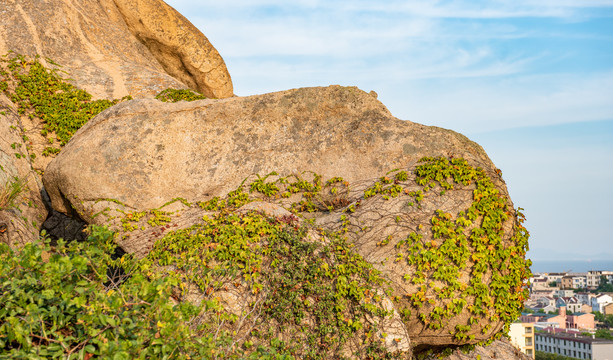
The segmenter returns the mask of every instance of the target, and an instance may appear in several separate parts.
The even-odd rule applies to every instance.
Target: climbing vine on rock
[[[47,58],[47,62],[56,67],[50,69],[45,67],[40,61],[38,56],[32,59],[12,52],[0,58],[0,88],[17,106],[18,113],[33,119],[38,118],[42,123],[41,134],[48,140],[48,146],[43,150],[42,155],[49,156],[59,153],[60,147],[65,145],[79,128],[83,126],[87,121],[105,109],[121,101],[131,99],[129,96],[115,100],[92,100],[92,96],[85,91],[77,88],[68,82],[60,75],[62,71],[60,66]]]
[[[274,173],[250,176],[235,190],[225,196],[194,203],[178,198],[184,206],[199,209],[207,214],[202,223],[178,231],[173,221],[175,214],[158,209],[123,213],[120,219],[124,234],[149,226],[158,229],[150,234],[160,238],[147,259],[152,269],[162,269],[181,281],[184,294],[202,293],[215,309],[226,306],[219,296],[228,293],[250,294],[239,306],[216,313],[216,321],[202,320],[208,324],[224,324],[229,330],[237,326],[246,345],[275,339],[300,338],[299,345],[329,347],[333,345],[325,334],[341,333],[337,347],[357,333],[368,339],[376,334],[376,322],[366,322],[366,318],[383,315],[369,305],[381,301],[365,283],[388,289],[387,294],[395,303],[395,308],[412,332],[449,336],[455,344],[475,344],[478,340],[498,338],[518,316],[527,293],[526,280],[530,275],[530,261],[525,259],[529,234],[523,225],[524,219],[521,209],[515,210],[483,169],[471,166],[464,158],[423,158],[413,169],[395,169],[369,183],[363,181],[356,190],[344,178],[336,177],[325,180],[317,173],[283,176]],[[375,271],[357,254],[363,244],[355,248],[351,242],[365,238],[390,256],[390,266],[402,266],[404,273],[389,272],[388,258],[376,265],[381,273]],[[280,205],[294,214],[275,218],[237,211],[245,204],[262,200]],[[360,218],[374,210],[386,229],[395,228],[395,234],[382,234],[378,223],[360,223]],[[276,325],[261,333],[262,325],[254,325],[255,332],[245,331],[246,314],[253,325],[261,318]],[[432,204],[444,204],[450,201],[467,204],[465,208],[451,207],[455,210],[432,209]],[[362,270],[345,275],[348,264],[363,264]],[[291,348],[291,344],[283,343],[287,352],[305,355],[304,348]],[[394,286],[384,285],[387,277],[393,276]],[[330,298],[316,297],[317,292],[331,294]],[[341,261],[343,254],[355,254],[345,260]],[[367,244],[365,257],[373,251]],[[341,267],[328,274],[326,268]],[[387,200],[394,210],[388,214]],[[323,300],[326,307],[317,307]],[[379,229],[370,233],[370,227]]]
[[[188,89],[173,89],[169,88],[164,90],[157,94],[155,98],[163,102],[171,102],[173,103],[181,101],[192,101],[206,99],[206,96]]]
[[[523,225],[524,217],[520,210],[514,211],[510,209],[506,198],[499,193],[492,181],[482,169],[471,167],[465,159],[423,158],[415,169],[416,181],[426,192],[438,187],[449,190],[459,187],[473,187],[473,202],[468,208],[453,214],[438,210],[433,214],[430,224],[419,224],[418,229],[396,244],[398,251],[415,270],[404,278],[417,286],[417,291],[407,296],[407,303],[419,312],[419,318],[427,328],[434,330],[445,327],[450,319],[460,314],[466,306],[470,314],[466,324],[455,326],[455,338],[459,341],[471,340],[475,335],[468,335],[473,325],[479,323],[482,318],[492,321],[502,320],[506,326],[499,334],[506,333],[508,325],[518,317],[527,296],[526,280],[530,275],[530,260],[525,259],[528,243],[529,234]],[[505,221],[513,220],[512,235],[505,234]],[[470,272],[469,282],[463,282],[461,273],[464,269]],[[474,299],[469,306],[465,299]],[[509,241],[502,241],[505,236],[511,237]],[[426,241],[426,234],[431,234],[431,239]],[[486,325],[483,334],[490,330]]]
[[[224,203],[214,217],[204,217],[204,222],[185,229],[173,231],[157,242],[145,262],[145,268],[169,269],[168,274],[180,282],[184,296],[188,297],[191,290],[201,294],[207,307],[216,311],[203,313],[203,321],[212,333],[220,329],[235,332],[237,348],[248,349],[255,344],[272,345],[298,358],[317,359],[337,357],[346,351],[362,358],[367,352],[374,358],[388,353],[383,349],[377,320],[390,315],[381,305],[383,293],[377,291],[386,287],[386,282],[376,270],[360,256],[341,238],[332,234],[316,233],[301,225],[294,214],[271,218],[255,212],[240,214],[234,212]],[[228,294],[242,294],[240,299]],[[209,204],[221,205],[217,200]]]

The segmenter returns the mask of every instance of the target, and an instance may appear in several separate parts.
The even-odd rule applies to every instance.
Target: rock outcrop
[[[527,239],[499,173],[481,147],[456,132],[395,119],[375,97],[355,88],[334,86],[325,88],[306,88],[243,98],[164,104],[151,100],[137,100],[113,106],[86,124],[49,166],[43,179],[55,209],[78,216],[89,223],[114,225],[121,233],[117,241],[123,249],[140,257],[147,255],[154,243],[171,227],[181,228],[200,222],[210,203],[238,188],[240,193],[293,210],[323,230],[343,234],[355,247],[355,251],[384,274],[392,286],[395,311],[401,315],[413,346],[419,349],[424,346],[473,343],[492,337],[520,310],[528,268],[523,259]]]
[[[475,349],[469,352],[464,352],[460,350],[456,350],[449,356],[442,358],[442,360],[473,360],[477,359],[484,360],[529,360],[533,358],[520,352],[521,351],[506,340],[497,340],[487,346],[476,346]],[[430,360],[441,359],[438,357],[431,357]]]
[[[168,73],[190,87],[211,98],[224,98],[233,96],[233,89],[231,79],[221,56],[202,33],[178,12],[160,0],[114,0],[131,32],[146,46]]]
[[[27,149],[30,144],[24,135],[18,115],[11,103],[4,95],[0,93],[0,241],[6,243],[10,246],[18,246],[31,242],[39,237],[39,232],[47,216],[47,211],[42,198],[42,185],[38,177],[33,171]]]
[[[495,168],[481,147],[453,131],[418,124],[394,118],[385,107],[371,95],[352,87],[331,86],[326,88],[306,88],[248,97],[169,104],[147,99],[127,102],[106,110],[81,128],[59,157],[46,169],[45,182],[55,208],[66,213],[73,207],[87,222],[95,222],[91,215],[103,209],[103,199],[115,199],[132,209],[143,210],[159,207],[171,199],[181,197],[191,202],[223,195],[233,190],[249,175],[270,173],[289,174],[312,171],[326,178],[341,176],[349,182],[376,178],[393,169],[408,167],[424,156],[449,156],[462,157],[494,174]],[[500,191],[506,191],[496,175]]]
[[[376,97],[353,87],[304,88],[241,98],[233,96],[231,80],[220,54],[192,24],[161,0],[10,0],[0,3],[0,54],[11,50],[40,59],[11,55],[0,60],[0,186],[0,240],[14,246],[35,240],[44,221],[52,236],[85,240],[85,224],[106,225],[116,232],[115,240],[123,250],[137,258],[148,277],[169,277],[179,285],[171,295],[174,301],[188,301],[207,305],[189,321],[204,324],[207,332],[233,334],[224,346],[232,352],[265,344],[292,354],[361,358],[394,355],[409,359],[413,354],[477,343],[500,334],[521,310],[530,263],[525,258],[528,235],[522,224],[524,215],[514,209],[501,174],[481,147],[456,132],[396,119]],[[165,103],[149,98],[164,89],[190,87],[210,98],[191,102]],[[495,343],[492,347],[478,348],[469,356],[521,358],[507,343]],[[57,63],[61,64],[73,83],[102,101],[58,80]],[[467,358],[458,352],[449,359]],[[44,203],[52,206],[50,217]]]
[[[53,61],[62,65],[76,86],[89,92],[96,98],[112,99],[130,95],[134,97],[150,97],[167,88],[192,88],[213,97],[223,98],[233,95],[231,79],[221,57],[203,34],[181,15],[161,0],[136,1],[110,0],[52,0],[48,1],[26,0],[9,0],[0,3],[0,55],[11,51],[30,56],[40,55],[43,62]]]

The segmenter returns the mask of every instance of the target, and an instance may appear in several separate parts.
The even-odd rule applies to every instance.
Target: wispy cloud
[[[611,46],[611,35],[585,27],[566,24],[607,16],[613,17],[613,0],[576,0],[418,1],[392,0],[384,2],[369,1],[301,0],[296,1],[266,0],[261,1],[229,0],[224,2],[169,0],[209,37],[225,59],[233,79],[237,95],[246,95],[297,87],[334,84],[353,85],[378,92],[380,98],[398,117],[469,132],[517,126],[613,118],[611,102],[606,95],[613,86],[613,67],[605,54],[601,54],[599,60],[587,53],[581,39],[603,42],[602,47]]]
[[[473,133],[530,126],[538,126],[609,119],[613,119],[613,105],[607,89],[613,88],[613,71],[587,75],[563,74],[529,75],[488,79],[425,80],[414,83],[403,92],[400,87],[395,88],[398,92],[387,92],[380,97],[397,116],[417,122],[446,127],[465,133]]]
[[[407,15],[415,17],[440,18],[457,18],[492,19],[526,17],[556,17],[563,18],[577,15],[577,11],[588,10],[596,10],[613,6],[612,0],[531,0],[463,1],[415,0],[411,1],[401,0],[391,0],[383,2],[378,2],[370,0],[330,0],[326,1],[314,0],[298,0],[289,2],[284,0],[263,0],[256,2],[248,0],[230,0],[222,2],[215,1],[167,0],[169,4],[177,7],[195,9],[201,8],[210,11],[238,12],[261,16],[267,16],[266,10],[275,10],[267,12],[270,16],[281,11],[285,15],[297,12],[319,10],[337,13],[359,12],[364,13]]]
[[[238,95],[249,95],[300,87],[336,84],[357,86],[367,91],[376,90],[380,100],[398,118],[460,131],[482,144],[504,175],[516,205],[526,208],[533,246],[576,251],[576,239],[580,239],[592,249],[606,248],[611,243],[607,216],[613,192],[594,185],[612,183],[613,172],[609,165],[613,158],[609,127],[606,133],[588,125],[593,120],[613,120],[613,102],[610,95],[613,85],[613,0],[295,0],[225,0],[165,0],[175,6],[209,37],[227,62]],[[592,128],[589,136],[580,137],[577,133]]]

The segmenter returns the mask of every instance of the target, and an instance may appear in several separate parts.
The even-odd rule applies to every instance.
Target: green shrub
[[[172,279],[151,279],[136,271],[136,263],[126,257],[113,261],[110,255],[114,250],[111,233],[103,228],[95,228],[87,243],[74,242],[67,244],[60,240],[55,247],[46,239],[38,243],[30,244],[18,250],[12,250],[0,243],[0,319],[0,358],[25,359],[59,358],[74,359],[88,358],[94,355],[100,358],[118,359],[153,358],[205,358],[206,353],[217,347],[212,337],[193,337],[187,321],[200,311],[197,307],[186,303],[174,305],[170,296],[174,284]],[[112,265],[120,266],[131,275],[121,286],[107,283],[107,271]]]
[[[597,331],[596,329],[595,335],[596,337],[611,340],[613,340],[613,336],[609,330],[605,329],[598,329]]]
[[[0,211],[8,209],[15,206],[15,202],[19,196],[20,193],[25,189],[25,183],[20,177],[14,177],[10,180],[3,186],[0,187]]]
[[[41,134],[47,137],[53,142],[49,135],[54,134],[60,146],[64,146],[79,128],[96,115],[107,108],[123,100],[130,100],[130,96],[114,100],[91,100],[92,96],[85,91],[75,87],[60,76],[59,66],[49,59],[48,62],[58,67],[49,70],[39,62],[38,57],[31,59],[19,54],[9,53],[0,60],[0,88],[17,106],[18,112],[23,115],[39,118],[43,123]],[[44,155],[56,154],[60,149],[48,147]]]
[[[192,91],[188,89],[173,89],[169,88],[157,94],[155,98],[161,101],[166,102],[173,102],[173,103],[181,101],[192,101],[206,99],[204,95]]]

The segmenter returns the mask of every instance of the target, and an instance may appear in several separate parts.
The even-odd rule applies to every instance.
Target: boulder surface
[[[190,87],[211,98],[224,98],[233,96],[233,89],[231,79],[221,56],[202,33],[177,11],[160,0],[114,0],[128,27],[137,39],[146,46],[163,67],[166,72]]]
[[[100,210],[103,199],[114,199],[133,209],[142,210],[160,207],[171,199],[181,197],[191,202],[223,195],[233,190],[249,175],[276,172],[280,174],[296,174],[310,170],[326,178],[340,176],[350,182],[378,177],[393,169],[405,168],[425,156],[452,156],[464,158],[494,174],[495,168],[482,148],[464,136],[452,131],[396,119],[376,98],[354,87],[331,86],[323,88],[303,88],[262,95],[216,100],[207,100],[169,104],[147,99],[125,102],[103,112],[83,126],[47,169],[44,181],[55,209],[68,213],[72,206],[87,222],[95,222],[91,215]],[[500,178],[496,177],[502,191],[506,193]]]
[[[24,134],[17,112],[11,102],[0,92],[0,242],[6,243],[10,246],[20,246],[38,239],[40,230],[47,216],[47,211],[42,198],[42,185],[37,175],[32,168],[31,160],[27,148],[30,144]]]
[[[476,346],[475,349],[469,352],[464,352],[460,350],[456,350],[449,356],[442,358],[442,360],[472,360],[476,359],[487,360],[529,360],[533,358],[523,353],[507,340],[497,340],[487,346]],[[432,357],[428,360],[441,359],[437,357]]]
[[[500,174],[481,147],[456,132],[396,119],[374,96],[352,87],[333,86],[324,88],[306,88],[248,97],[166,104],[146,99],[121,103],[101,113],[79,130],[57,158],[49,164],[43,180],[56,210],[76,214],[88,223],[113,224],[121,233],[117,241],[124,250],[142,258],[171,226],[181,228],[202,221],[203,214],[220,196],[230,208],[238,194],[250,194],[250,200],[270,201],[309,219],[322,230],[344,235],[355,247],[356,252],[382,272],[390,282],[395,310],[402,318],[413,347],[474,343],[498,333],[521,308],[527,268],[524,258],[527,239]]]
[[[11,51],[30,56],[40,55],[43,62],[53,61],[62,65],[76,86],[89,92],[96,98],[112,99],[130,95],[134,97],[149,97],[167,88],[191,88],[202,92],[211,97],[223,98],[233,95],[231,80],[222,58],[204,35],[185,18],[161,0],[134,1],[112,0],[51,0],[47,1],[29,0],[10,0],[0,2],[0,12],[2,19],[0,26],[0,55]]]

